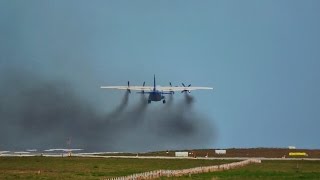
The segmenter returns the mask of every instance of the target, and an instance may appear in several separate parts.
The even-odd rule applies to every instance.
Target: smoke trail
[[[195,130],[194,128],[196,127],[191,120],[191,119],[195,119],[194,115],[191,111],[191,107],[193,102],[189,100],[193,98],[191,96],[185,93],[186,94],[183,99],[183,100],[179,102],[176,106],[170,108],[168,113],[164,116],[163,115],[163,119],[160,119],[158,126],[159,126],[161,131],[168,131],[166,132],[169,136],[176,135],[181,135],[183,136],[189,134],[193,134]]]
[[[9,149],[34,148],[40,149],[51,148],[58,148],[65,145],[65,140],[68,136],[73,138],[72,145],[75,148],[83,148],[89,151],[138,151],[155,150],[180,148],[193,148],[205,146],[208,142],[208,137],[213,136],[211,127],[208,120],[197,113],[193,112],[192,106],[194,102],[192,97],[187,94],[182,100],[175,103],[169,99],[168,104],[162,105],[170,107],[165,110],[156,106],[148,107],[146,95],[141,95],[138,102],[133,102],[133,106],[129,106],[129,94],[126,92],[119,106],[109,114],[99,111],[95,104],[89,102],[80,94],[76,90],[77,88],[65,81],[55,80],[44,78],[37,74],[24,71],[23,70],[10,70],[1,72],[0,81],[0,142],[1,146]]]
[[[175,104],[170,108],[151,109],[147,112],[144,124],[140,124],[141,127],[132,132],[125,138],[123,140],[127,145],[131,145],[135,150],[140,150],[137,148],[137,144],[139,148],[150,150],[167,149],[173,149],[196,148],[203,147],[207,143],[213,141],[213,129],[205,118],[195,113],[191,110],[192,104],[184,95],[184,98],[180,101]],[[186,101],[190,102],[191,103],[186,103]]]
[[[184,93],[185,99],[185,103],[189,105],[192,105],[194,102],[194,97],[192,96],[188,93]]]
[[[147,104],[147,99],[144,94],[141,94],[138,102],[136,102],[133,106],[129,108],[121,114],[115,123],[115,127],[117,127],[121,129],[122,130],[129,131],[138,126],[140,127],[144,120],[144,116],[146,112]]]
[[[128,114],[130,117],[131,115],[132,120],[136,123],[138,122],[136,121],[142,120],[146,109],[148,104],[147,103],[147,99],[145,95],[143,94],[141,94],[140,97],[138,104],[136,104],[133,108]]]
[[[125,91],[125,93],[123,97],[119,106],[108,115],[107,119],[112,119],[110,120],[118,118],[128,105],[129,97],[129,91]]]
[[[174,97],[174,95],[173,94],[169,94],[168,96],[169,98],[168,99],[165,107],[171,107],[173,103]]]

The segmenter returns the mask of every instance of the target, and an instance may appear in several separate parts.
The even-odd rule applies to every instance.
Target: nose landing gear
[[[163,104],[167,103],[166,102],[166,100],[163,100]]]

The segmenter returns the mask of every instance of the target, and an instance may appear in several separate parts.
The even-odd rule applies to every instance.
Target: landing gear
[[[166,100],[163,100],[163,104],[167,103],[166,102]]]
[[[148,104],[152,103],[151,102],[151,100],[148,100]]]

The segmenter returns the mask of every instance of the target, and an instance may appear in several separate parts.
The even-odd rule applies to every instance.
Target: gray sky
[[[128,79],[133,84],[140,85],[144,81],[151,86],[154,73],[160,85],[168,85],[170,80],[174,85],[187,84],[215,87],[214,92],[206,91],[192,93],[196,99],[195,109],[210,120],[219,135],[208,147],[285,147],[289,145],[308,148],[319,148],[319,142],[320,72],[320,1],[306,0],[224,1],[207,0],[197,1],[182,0],[144,1],[117,0],[111,1],[28,1],[0,0],[0,67],[20,67],[32,72],[38,72],[49,79],[64,79],[72,82],[83,97],[89,101],[96,104],[98,108],[114,108],[120,99],[122,92],[99,90],[99,85],[124,85]],[[160,109],[162,103],[150,105]]]

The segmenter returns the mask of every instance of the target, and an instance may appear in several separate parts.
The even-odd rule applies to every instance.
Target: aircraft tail
[[[154,77],[154,92],[156,89],[156,85],[155,74]]]

